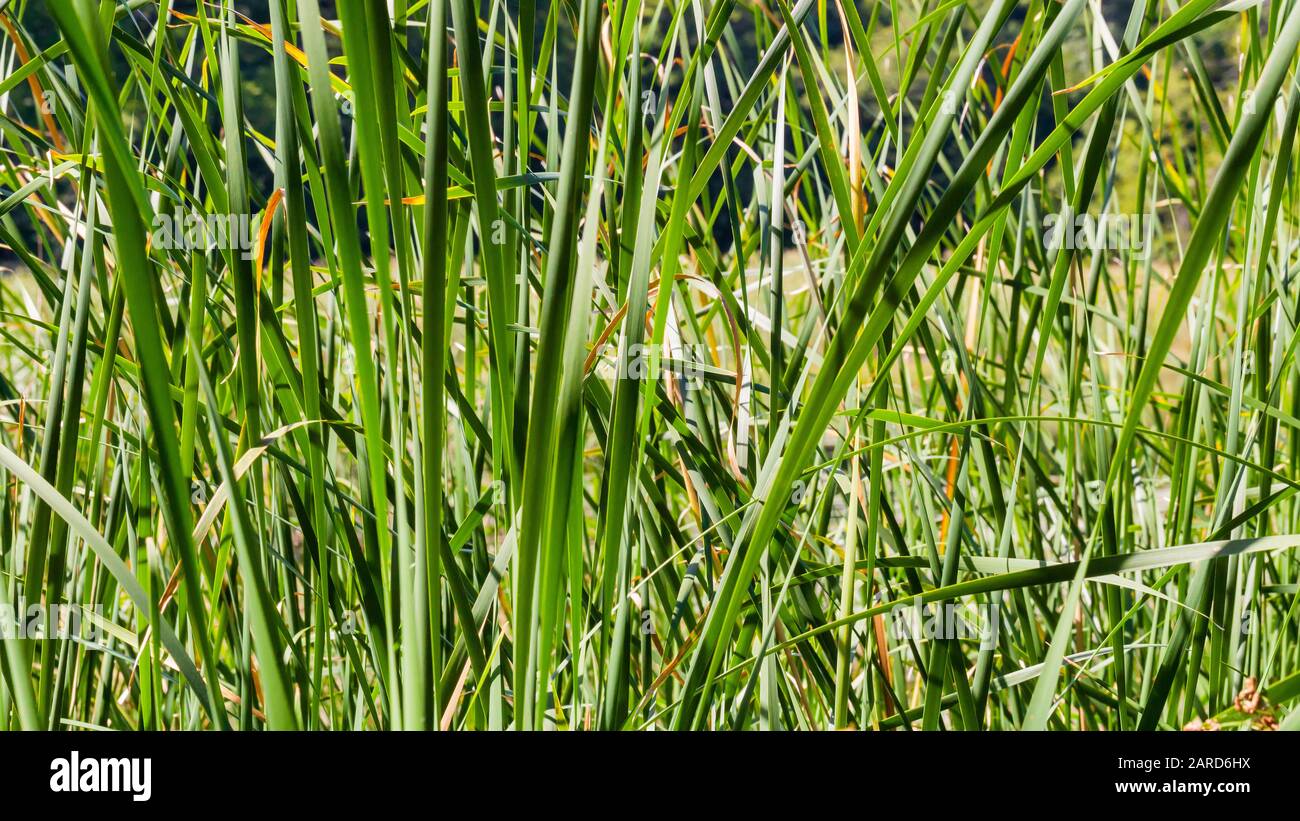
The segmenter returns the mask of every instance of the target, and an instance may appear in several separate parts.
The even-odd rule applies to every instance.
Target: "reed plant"
[[[0,729],[1300,729],[1300,384],[1298,0],[568,0],[57,0],[0,0],[0,605]]]

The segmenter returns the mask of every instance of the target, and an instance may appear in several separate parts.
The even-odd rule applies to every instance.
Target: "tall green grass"
[[[337,0],[0,2],[0,6],[0,511],[0,727],[112,729],[1143,729],[1300,727],[1300,434],[1297,1],[907,0],[868,2]]]

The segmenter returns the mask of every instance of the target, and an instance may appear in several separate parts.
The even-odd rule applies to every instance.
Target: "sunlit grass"
[[[0,6],[0,320],[0,610],[9,615],[1,645],[0,728],[1059,729],[1300,728],[1300,476],[1297,254],[1300,7],[1291,2],[1017,0],[863,3],[393,0],[178,2],[68,0]]]

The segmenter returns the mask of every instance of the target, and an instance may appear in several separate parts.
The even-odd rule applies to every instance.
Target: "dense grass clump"
[[[0,728],[1212,729],[1300,727],[1300,332],[1298,0],[1099,3],[1085,0],[572,0],[263,0],[11,0],[0,12],[0,526]]]

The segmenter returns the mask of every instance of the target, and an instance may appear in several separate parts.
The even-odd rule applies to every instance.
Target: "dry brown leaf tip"
[[[1217,731],[1221,728],[1219,722],[1213,718],[1203,721],[1198,717],[1182,727],[1184,731]]]
[[[1258,683],[1256,677],[1248,677],[1244,682],[1241,690],[1234,700],[1234,705],[1238,711],[1248,715],[1254,714],[1259,708],[1262,698],[1262,694],[1258,689]]]

